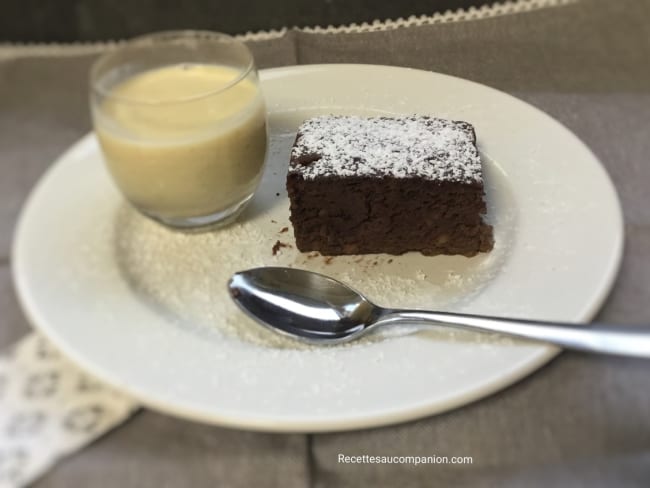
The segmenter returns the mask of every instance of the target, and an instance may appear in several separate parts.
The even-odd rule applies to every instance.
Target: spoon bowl
[[[251,317],[272,330],[309,343],[330,344],[348,341],[361,334],[376,321],[379,309],[362,295],[346,285],[330,277],[320,274],[298,269],[275,267],[263,267],[235,273],[228,283],[229,293],[237,305]]]

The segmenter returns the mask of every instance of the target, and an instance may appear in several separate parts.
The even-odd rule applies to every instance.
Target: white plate
[[[221,232],[204,235],[175,234],[135,214],[126,206],[105,172],[94,136],[86,136],[59,159],[37,185],[25,207],[17,231],[14,250],[14,275],[20,298],[31,321],[82,368],[138,398],[146,405],[172,414],[212,423],[267,431],[321,431],[351,429],[401,422],[457,407],[501,389],[541,366],[558,352],[556,348],[486,335],[447,331],[413,334],[405,327],[378,338],[335,348],[306,348],[271,335],[238,312],[225,293],[225,283],[232,271],[260,265],[291,265],[324,272],[350,283],[381,304],[547,319],[587,321],[595,314],[610,288],[620,262],[623,235],[621,211],[614,188],[595,156],[567,129],[537,109],[499,91],[464,80],[430,72],[377,66],[323,65],[274,69],[261,72],[270,115],[272,140],[265,180],[241,223]],[[295,129],[302,119],[320,113],[390,114],[418,112],[473,122],[485,160],[490,220],[495,224],[496,246],[492,253],[474,258],[405,256],[338,257],[328,262],[322,257],[307,257],[288,247],[273,257],[270,249],[277,240],[292,244],[291,232],[280,232],[288,223],[288,205],[283,182]]]

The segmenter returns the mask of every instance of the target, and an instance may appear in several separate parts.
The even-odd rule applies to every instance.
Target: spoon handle
[[[376,326],[400,323],[418,323],[436,326],[451,326],[468,329],[486,331],[551,343],[569,349],[598,353],[650,358],[650,327],[632,326],[634,327],[594,323],[590,324],[576,324],[500,318],[440,312],[397,310],[386,310],[376,322]]]

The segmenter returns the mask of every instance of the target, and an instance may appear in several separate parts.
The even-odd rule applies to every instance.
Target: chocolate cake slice
[[[422,116],[377,117],[365,118],[354,116],[322,116],[306,120],[301,124],[292,150],[287,182],[293,228],[297,247],[302,252],[317,251],[325,255],[380,253],[401,254],[410,251],[418,251],[425,255],[454,254],[470,256],[491,250],[493,246],[492,227],[482,221],[486,210],[481,160],[477,150],[474,129],[469,123]]]

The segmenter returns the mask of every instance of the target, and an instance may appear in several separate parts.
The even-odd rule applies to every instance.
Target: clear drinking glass
[[[266,112],[253,57],[244,43],[224,34],[202,31],[176,31],[158,33],[133,39],[98,59],[91,70],[91,109],[94,127],[108,168],[115,182],[128,201],[140,212],[171,227],[187,229],[228,223],[235,219],[251,198],[261,178],[267,146]]]

